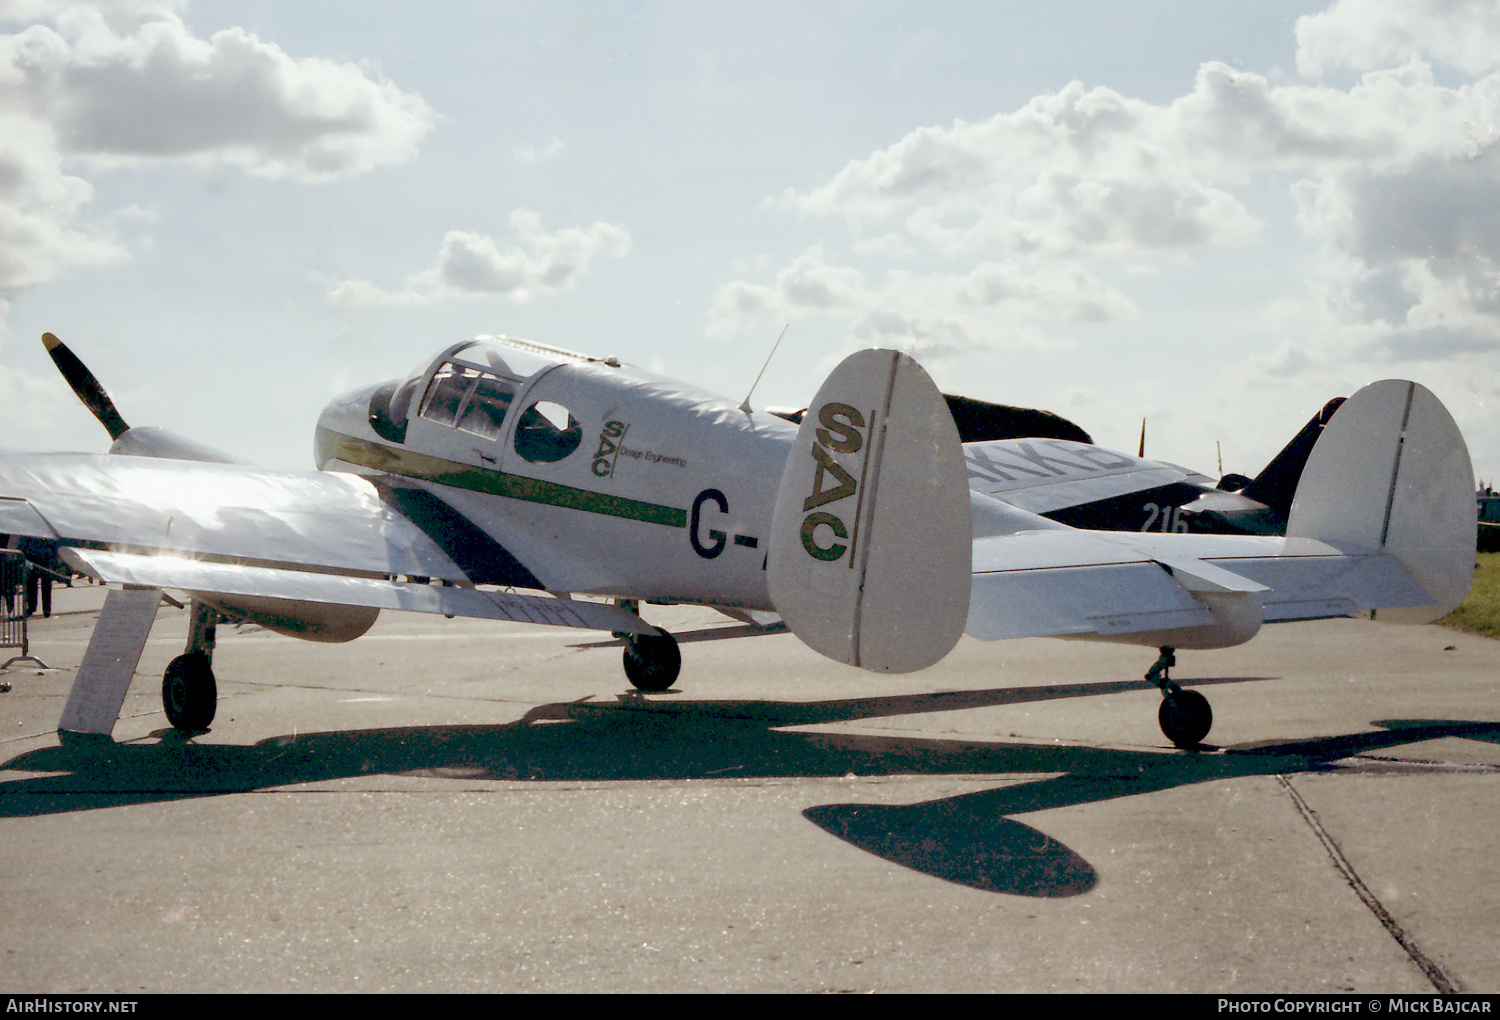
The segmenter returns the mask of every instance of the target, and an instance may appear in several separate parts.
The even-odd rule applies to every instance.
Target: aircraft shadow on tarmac
[[[437,726],[297,734],[270,738],[248,746],[197,744],[169,729],[156,732],[152,743],[77,742],[26,752],[0,765],[3,770],[52,773],[0,783],[0,817],[23,817],[229,794],[351,777],[387,774],[476,780],[617,781],[918,775],[1004,776],[1015,781],[982,791],[907,805],[844,803],[809,807],[803,817],[854,847],[918,872],[981,890],[1037,897],[1065,897],[1088,892],[1098,882],[1095,868],[1070,848],[1011,816],[1235,777],[1380,767],[1383,772],[1417,767],[1390,761],[1339,763],[1355,754],[1451,736],[1500,743],[1500,723],[1387,719],[1374,732],[1229,748],[1221,755],[786,729],[852,721],[1142,690],[1139,681],[996,689],[817,702],[655,700],[630,692],[608,700],[540,705],[512,724]],[[1265,679],[1242,677],[1184,681],[1191,686]]]

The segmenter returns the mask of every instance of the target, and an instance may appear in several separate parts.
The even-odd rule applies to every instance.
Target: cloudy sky
[[[401,374],[448,343],[493,331],[638,363],[740,400],[784,324],[791,326],[754,403],[802,406],[844,353],[875,344],[911,350],[948,392],[1061,412],[1106,444],[1129,449],[1145,416],[1149,454],[1206,470],[1257,471],[1325,400],[1382,377],[1411,377],[1434,389],[1460,421],[1481,477],[1500,477],[1500,152],[1500,3],[1495,0],[1265,0],[1011,3],[797,2],[525,3],[183,0],[0,0],[0,447],[102,450],[106,436],[60,383],[37,338],[55,331],[97,372],[131,424],[159,424],[273,467],[308,467],[316,414],[336,392]]]

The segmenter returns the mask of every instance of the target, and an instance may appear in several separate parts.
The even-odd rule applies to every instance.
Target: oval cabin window
[[[531,404],[516,421],[514,447],[518,455],[531,463],[551,463],[563,460],[578,448],[582,439],[582,427],[565,407],[555,402],[543,400]]]

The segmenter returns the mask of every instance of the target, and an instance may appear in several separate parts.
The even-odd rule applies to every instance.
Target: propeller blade
[[[112,440],[117,438],[129,428],[96,378],[68,347],[53,334],[43,333],[42,340],[52,360],[75,393],[107,430]]]

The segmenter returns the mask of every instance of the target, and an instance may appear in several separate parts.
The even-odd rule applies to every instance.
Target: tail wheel
[[[1177,747],[1188,748],[1197,745],[1206,737],[1212,725],[1212,711],[1208,700],[1196,691],[1177,689],[1166,694],[1159,709],[1159,722],[1163,732]]]
[[[657,635],[631,635],[627,637],[623,657],[624,670],[629,681],[639,690],[657,692],[668,690],[679,676],[681,665],[681,655],[676,639],[663,630]]]
[[[164,674],[162,690],[163,705],[167,718],[174,728],[184,731],[201,731],[207,729],[215,716],[217,695],[216,684],[208,655],[201,653],[187,653],[172,660]]]

